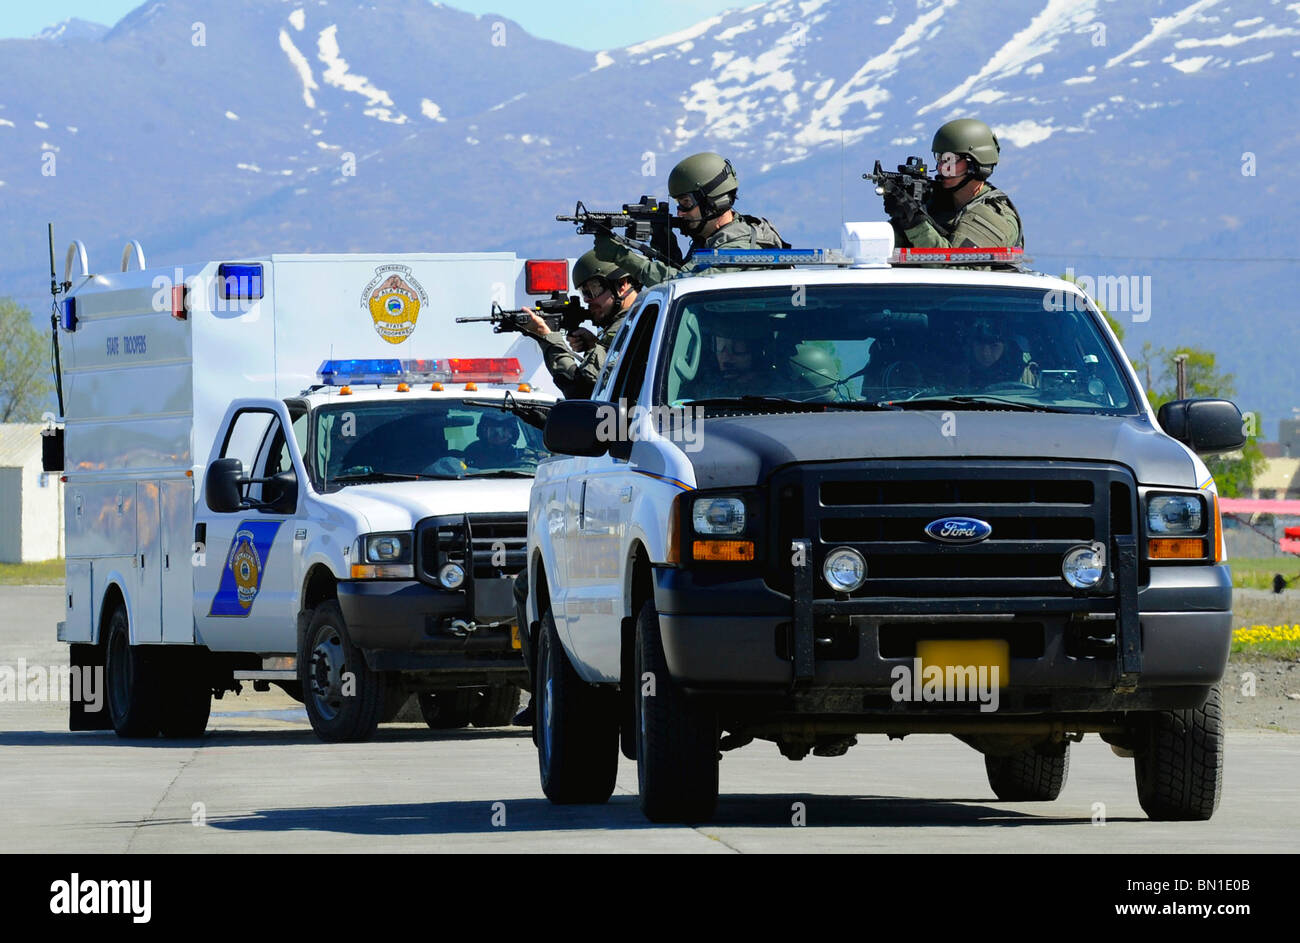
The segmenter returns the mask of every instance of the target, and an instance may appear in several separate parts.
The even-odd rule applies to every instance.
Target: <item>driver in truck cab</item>
[[[969,341],[968,380],[972,387],[981,388],[1004,383],[1022,383],[1028,386],[1036,386],[1036,366],[1014,337],[1005,336],[1004,330],[991,319],[979,318],[973,323]]]
[[[519,451],[514,447],[519,435],[518,419],[508,413],[493,411],[484,411],[478,420],[477,429],[478,439],[465,448],[465,463],[473,467],[484,468],[516,465],[519,460]]]

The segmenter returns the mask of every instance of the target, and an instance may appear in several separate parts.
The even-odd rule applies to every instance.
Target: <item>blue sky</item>
[[[514,20],[534,35],[590,50],[621,47],[679,30],[726,9],[750,6],[755,0],[625,0],[598,4],[585,0],[455,0],[445,5],[480,14],[496,13]],[[110,25],[147,0],[43,0],[39,3],[7,2],[0,4],[0,38],[32,37],[49,25],[74,17]]]

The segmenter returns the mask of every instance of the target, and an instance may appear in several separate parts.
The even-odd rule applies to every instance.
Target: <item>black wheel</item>
[[[518,711],[522,692],[520,687],[515,684],[488,688],[479,695],[471,713],[471,719],[475,727],[483,728],[509,726]]]
[[[129,624],[125,609],[119,606],[110,615],[106,648],[106,685],[108,689],[108,705],[113,728],[122,738],[153,738],[159,733],[160,705],[160,688],[155,655],[144,647],[130,645]]]
[[[421,713],[427,725],[432,729],[458,729],[469,725],[476,692],[467,689],[444,692],[418,694]]]
[[[383,713],[387,698],[387,680],[383,672],[370,671],[361,652],[351,642],[337,601],[327,600],[315,608],[299,657],[299,675],[305,697],[304,702],[311,725],[319,737],[326,742],[346,742],[363,741],[372,737]]]
[[[543,614],[538,641],[535,724],[542,789],[553,804],[606,803],[614,789],[618,756],[618,721],[616,700],[613,694],[585,682],[572,667],[560,641],[550,611]]]
[[[1068,777],[1069,761],[1069,742],[1039,745],[1007,756],[985,756],[985,765],[989,783],[998,798],[1003,801],[1052,801],[1057,799]]]
[[[643,605],[636,625],[636,653],[637,755],[640,803],[646,817],[655,822],[700,822],[711,818],[716,807],[719,788],[718,720],[716,712],[686,698],[669,674],[659,629],[658,615],[652,600]]]
[[[187,647],[179,648],[172,647],[158,651],[155,657],[161,660],[163,669],[159,678],[160,694],[159,726],[162,736],[168,738],[197,738],[204,734],[209,719],[212,696],[212,690],[208,680],[207,652]]]
[[[1200,708],[1152,712],[1141,716],[1135,756],[1135,772],[1139,803],[1150,819],[1164,821],[1209,820],[1218,807],[1222,789],[1224,746],[1221,685],[1215,685],[1206,701]]]

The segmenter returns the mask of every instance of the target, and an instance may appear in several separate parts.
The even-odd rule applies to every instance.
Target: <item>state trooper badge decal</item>
[[[392,344],[402,343],[413,332],[421,309],[427,302],[427,293],[411,274],[410,268],[403,265],[390,264],[377,267],[375,276],[363,290],[361,304],[371,315],[376,331],[380,337]]]

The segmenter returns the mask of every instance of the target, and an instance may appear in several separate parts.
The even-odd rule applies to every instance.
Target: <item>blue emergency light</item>
[[[717,266],[762,267],[805,265],[842,265],[851,264],[853,260],[837,250],[818,248],[814,249],[700,249],[693,252],[691,258],[697,268],[702,269]]]
[[[324,385],[339,386],[354,383],[373,383],[377,384],[394,383],[401,379],[405,372],[399,359],[344,359],[344,360],[324,360],[316,373]]]
[[[263,267],[260,263],[250,264],[220,263],[217,268],[219,297],[223,299],[263,299]]]
[[[77,321],[76,308],[76,297],[63,299],[62,306],[62,326],[65,331],[72,332],[76,330]]]

